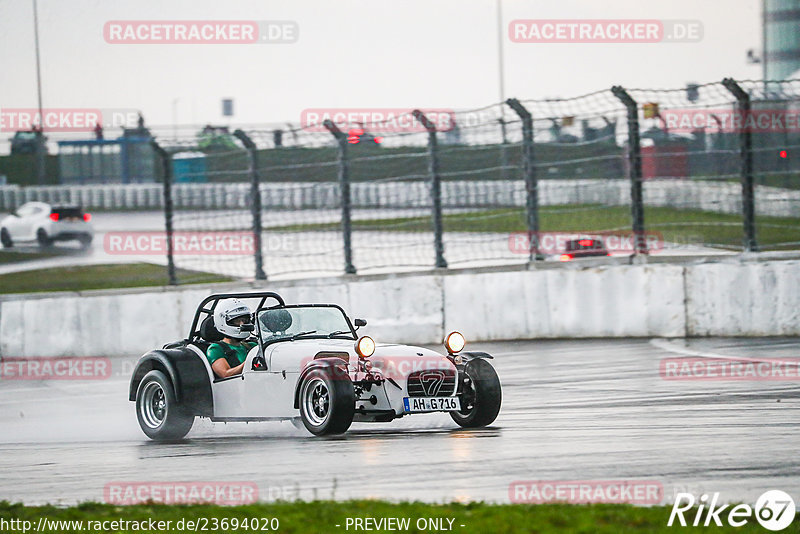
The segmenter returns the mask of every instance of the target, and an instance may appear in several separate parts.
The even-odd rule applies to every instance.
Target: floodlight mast
[[[46,176],[45,170],[44,145],[44,125],[40,67],[40,53],[38,23],[38,9],[37,0],[33,0],[33,12],[34,26],[35,48],[37,87],[39,122],[38,133],[36,138],[37,156],[37,177],[39,185],[44,185]]]

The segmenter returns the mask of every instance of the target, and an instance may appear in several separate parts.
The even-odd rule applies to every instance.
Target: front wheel
[[[464,373],[458,375],[462,381],[460,394],[461,410],[450,412],[451,417],[460,427],[473,428],[487,426],[495,420],[499,412],[502,399],[502,393],[499,379],[492,365],[484,359],[475,359],[466,363]]]
[[[300,388],[299,404],[301,417],[303,424],[310,433],[317,435],[340,434],[346,432],[352,422],[355,409],[355,395],[352,382],[346,372],[333,368],[317,369],[310,372],[304,378]]]
[[[167,377],[160,370],[152,370],[145,375],[140,384],[137,391],[136,402],[137,418],[141,428],[148,437],[155,440],[178,440],[184,437],[190,430],[194,421],[194,416],[187,413],[176,401],[172,386]]]

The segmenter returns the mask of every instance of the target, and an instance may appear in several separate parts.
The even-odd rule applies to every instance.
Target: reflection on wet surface
[[[132,403],[127,401],[127,377],[121,376],[100,383],[0,381],[0,471],[0,499],[33,503],[102,500],[104,484],[114,481],[255,481],[264,500],[290,495],[301,499],[373,497],[435,501],[466,500],[508,501],[508,484],[521,480],[579,480],[650,479],[662,482],[668,501],[677,491],[720,492],[723,500],[751,501],[768,488],[800,494],[800,466],[793,460],[800,431],[799,384],[789,381],[666,381],[659,377],[659,359],[678,356],[673,349],[731,356],[760,357],[798,357],[800,339],[709,339],[660,343],[638,340],[529,341],[475,344],[474,349],[490,351],[503,385],[503,409],[491,428],[469,431],[458,428],[446,414],[416,415],[389,423],[358,423],[344,436],[316,438],[289,423],[215,424],[198,420],[188,439],[178,443],[160,444],[148,441],[138,428]]]

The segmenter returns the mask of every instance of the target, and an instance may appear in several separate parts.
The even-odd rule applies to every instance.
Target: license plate
[[[460,403],[458,397],[405,397],[404,402],[405,412],[420,412],[443,411],[456,411],[460,410]]]

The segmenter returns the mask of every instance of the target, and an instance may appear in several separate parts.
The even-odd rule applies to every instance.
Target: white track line
[[[666,339],[660,338],[655,338],[648,341],[651,345],[667,352],[689,356],[705,358],[722,359],[734,361],[744,361],[758,363],[771,363],[780,362],[796,364],[799,360],[796,358],[787,359],[773,358],[762,358],[743,356],[731,356],[710,352],[700,351],[678,346]]]

